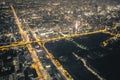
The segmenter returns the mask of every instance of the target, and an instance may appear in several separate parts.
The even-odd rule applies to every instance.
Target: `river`
[[[75,37],[71,39],[64,39],[57,41],[55,41],[47,42],[45,45],[48,49],[63,66],[70,74],[74,79],[75,80],[99,80],[100,78],[94,74],[90,70],[85,67],[83,62],[78,58],[74,55],[72,54],[74,53],[79,57],[81,57],[86,60],[87,66],[93,70],[97,74],[102,78],[108,80],[118,80],[119,76],[118,75],[119,70],[118,63],[120,55],[119,52],[119,47],[115,48],[115,47],[119,45],[114,44],[114,46],[111,45],[111,47],[102,47],[101,45],[102,41],[103,41],[111,37],[109,34],[99,33],[94,33],[96,34],[91,34],[79,37]],[[118,52],[115,52],[116,51]]]

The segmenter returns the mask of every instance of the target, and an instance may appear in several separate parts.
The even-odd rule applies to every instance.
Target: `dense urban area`
[[[120,49],[120,1],[118,0],[0,0],[0,80],[119,80],[120,78],[118,74],[120,73],[119,65]]]

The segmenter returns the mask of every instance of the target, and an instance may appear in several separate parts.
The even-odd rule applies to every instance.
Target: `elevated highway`
[[[42,48],[46,51],[47,55],[48,57],[49,55],[49,58],[47,57],[50,61],[51,59],[51,61],[57,69],[58,71],[59,69],[59,71],[65,79],[66,80],[73,80],[69,73],[65,70],[64,69],[61,64],[60,64],[58,60],[56,60],[54,56],[50,53],[49,53],[47,49],[44,45],[43,42],[46,40],[42,41],[38,38],[37,39],[37,35],[35,35],[35,34],[31,29],[27,23],[26,24],[26,25],[29,30],[32,34],[32,35],[38,44],[42,47],[44,47]],[[24,21],[25,23],[25,18]]]
[[[42,64],[39,60],[36,52],[30,43],[29,45],[28,43],[27,47],[29,51],[33,62],[34,62],[32,66],[34,68],[35,68],[36,71],[38,75],[39,80],[47,80],[48,78],[44,75],[48,75],[46,74],[48,73],[44,74],[45,70],[43,66],[42,65]],[[23,40],[24,41],[18,44],[22,44],[24,42],[30,42],[30,40],[28,36],[24,31],[22,28],[22,26],[16,14],[14,7],[12,5],[10,6],[13,12],[16,22],[16,23],[18,26],[19,31]],[[12,44],[12,46],[13,46],[13,45]]]
[[[46,73],[45,70],[40,60],[39,60],[35,50],[34,49],[31,44],[32,43],[36,42],[42,47],[43,47],[47,54],[47,56],[46,54],[47,58],[51,60],[51,61],[59,71],[65,78],[67,80],[73,80],[69,73],[65,70],[64,69],[63,67],[58,60],[56,60],[54,56],[50,53],[49,52],[45,46],[44,47],[44,43],[51,41],[54,41],[64,39],[70,38],[83,36],[97,33],[103,33],[112,35],[113,37],[110,38],[104,41],[103,42],[104,46],[106,46],[108,41],[114,38],[120,37],[120,35],[113,34],[109,32],[106,31],[106,29],[102,30],[98,30],[93,32],[89,32],[80,34],[73,34],[69,35],[61,36],[55,38],[43,39],[42,40],[38,38],[26,22],[26,21],[24,18],[23,21],[27,24],[25,24],[27,28],[32,34],[33,38],[34,36],[34,41],[30,41],[30,39],[26,33],[22,28],[22,24],[20,23],[19,18],[18,18],[14,8],[12,5],[10,6],[14,15],[17,26],[18,26],[19,32],[21,35],[23,41],[19,42],[15,42],[10,44],[11,45],[0,46],[0,50],[6,50],[12,47],[22,46],[26,46],[28,49],[30,53],[32,60],[34,63],[32,65],[33,69],[34,67],[38,75],[39,79],[40,80],[48,80],[49,73],[48,75],[47,71]]]
[[[99,30],[92,32],[85,33],[79,34],[72,34],[68,36],[60,36],[55,38],[51,38],[39,40],[35,35],[34,38],[35,36],[35,40],[33,41],[29,41],[25,42],[27,41],[16,42],[9,44],[11,45],[0,46],[0,50],[4,50],[5,48],[8,49],[12,47],[22,46],[33,43],[34,42],[39,42],[39,43],[42,47],[42,43],[43,44],[50,41],[55,41],[68,38],[78,37],[82,36],[87,35],[98,33],[101,33],[99,32],[103,33],[108,34],[115,37],[120,37],[118,35],[108,32],[104,29],[105,30]],[[106,41],[111,40],[109,39],[105,41],[102,43],[108,42]],[[33,31],[32,34],[34,35]],[[31,28],[30,31],[32,31]],[[111,38],[112,40],[112,37]]]

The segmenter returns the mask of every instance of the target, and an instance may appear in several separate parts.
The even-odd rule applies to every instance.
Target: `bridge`
[[[97,33],[103,33],[111,35],[112,37],[104,41],[103,40],[103,45],[106,46],[108,41],[114,38],[120,37],[120,35],[111,33],[106,30],[106,29],[94,31],[93,32],[89,32],[80,34],[74,34],[61,36],[53,38],[45,39],[41,39],[43,40],[39,39],[36,35],[33,34],[35,34],[26,22],[26,20],[24,19],[22,20],[26,23],[25,26],[31,33],[34,38],[34,39],[32,42],[26,33],[22,28],[22,24],[20,23],[19,18],[18,18],[14,8],[12,5],[10,6],[14,15],[16,22],[16,23],[18,27],[20,35],[21,33],[22,41],[18,42],[14,42],[9,45],[0,46],[0,50],[7,50],[13,47],[24,46],[22,47],[26,46],[28,49],[30,53],[32,59],[34,63],[33,62],[32,66],[36,71],[38,75],[39,79],[40,80],[48,80],[49,74],[50,73],[47,73],[42,64],[40,60],[39,60],[35,50],[34,49],[31,44],[36,42],[37,43],[46,51],[47,55],[46,55],[49,60],[53,63],[58,70],[66,80],[73,80],[69,73],[65,70],[58,60],[56,60],[54,56],[50,53],[49,52],[45,46],[43,45],[47,42],[51,41],[55,41],[63,39],[67,39],[70,38],[83,36]]]
[[[111,37],[108,39],[102,42],[104,47],[106,47],[108,45],[109,41],[113,40],[114,39],[120,38],[120,34],[118,34],[114,35],[113,37]]]
[[[66,36],[60,36],[55,38],[51,38],[40,40],[36,37],[34,36],[36,40],[32,41],[29,41],[25,42],[27,41],[15,42],[11,43],[10,45],[0,46],[0,50],[6,50],[12,47],[23,46],[36,42],[40,42],[40,45],[47,42],[51,41],[55,41],[68,38],[78,37],[92,34],[99,33],[101,32],[102,33],[108,34],[112,36],[114,36],[109,39],[104,41],[103,40],[104,47],[105,45],[105,43],[109,41],[111,39],[115,37],[116,37],[116,38],[120,36],[117,34],[115,34],[108,32],[104,29],[105,30],[98,30],[93,32],[89,32],[80,34],[73,34]],[[32,34],[34,35],[33,31]],[[32,31],[31,29],[30,31]]]

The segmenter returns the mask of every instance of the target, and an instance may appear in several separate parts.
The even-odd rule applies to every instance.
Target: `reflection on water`
[[[114,52],[115,54],[114,46],[110,46],[113,47],[112,52],[111,49],[108,47],[105,48],[100,46],[101,42],[109,38],[110,36],[111,35],[100,33],[95,33],[97,34],[88,35],[80,37],[76,37],[71,40],[64,40],[64,39],[59,41],[53,42],[49,42],[44,45],[49,49],[49,52],[53,53],[53,54],[60,62],[67,71],[68,69],[68,71],[75,80],[80,80],[78,79],[85,80],[98,80],[98,78],[87,69],[86,68],[83,64],[83,62],[75,57],[73,54],[74,53],[75,53],[79,56],[85,59],[91,68],[97,72],[97,73],[103,77],[108,80],[115,80],[117,76],[117,74],[113,71],[113,74],[110,69],[113,67],[113,66],[110,66],[109,63],[110,61],[116,61],[116,64],[117,64],[118,61],[115,59],[118,59],[119,54],[116,52],[117,55],[115,55]],[[78,45],[86,46],[85,47],[89,49],[82,49],[82,47]],[[115,62],[114,63],[114,68],[112,69],[116,68],[118,69],[120,68],[116,67]],[[109,64],[109,68],[107,68],[107,67]],[[115,57],[111,57],[113,56],[114,53],[114,56]],[[119,52],[119,47],[118,50]],[[112,60],[113,58],[114,60]],[[108,74],[109,72],[109,76]]]

